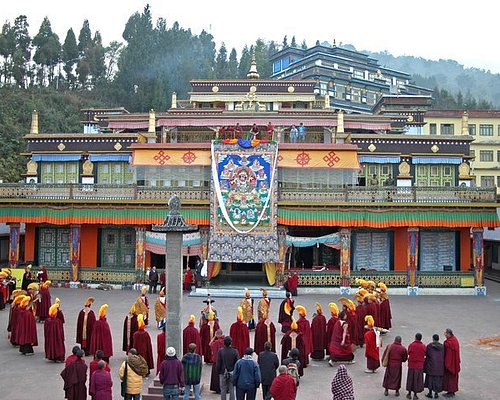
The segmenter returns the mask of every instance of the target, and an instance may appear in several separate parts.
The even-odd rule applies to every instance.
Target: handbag
[[[223,363],[224,369],[223,376],[226,381],[230,381],[232,378],[232,376],[233,372],[228,370],[226,366],[225,358],[223,359]]]
[[[124,372],[123,379],[121,383],[121,396],[125,398],[127,393],[127,380],[128,368],[128,364],[126,360],[125,362],[125,367]]]
[[[388,366],[390,353],[391,345],[388,345],[385,350],[383,356],[382,361],[382,365],[383,367],[387,367]]]

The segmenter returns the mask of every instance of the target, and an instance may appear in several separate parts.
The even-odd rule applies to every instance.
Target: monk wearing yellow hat
[[[313,318],[311,324],[312,337],[313,345],[313,350],[311,354],[311,358],[315,360],[323,360],[325,356],[325,349],[327,344],[326,331],[326,327],[327,323],[326,318],[323,314],[321,304],[316,303],[316,314]]]
[[[45,358],[55,362],[63,362],[65,358],[64,329],[62,321],[57,316],[57,312],[59,307],[59,303],[54,303],[49,309],[49,315],[44,324]]]
[[[41,284],[39,290],[40,302],[37,308],[36,307],[38,320],[41,322],[45,321],[48,317],[48,312],[51,305],[51,295],[50,291],[51,281],[47,280]]]
[[[90,355],[90,346],[91,338],[96,318],[95,314],[91,307],[95,299],[92,297],[90,297],[85,301],[84,308],[79,312],[77,320],[76,339],[76,343],[79,343],[86,356]]]
[[[99,310],[99,319],[95,322],[91,338],[90,349],[90,354],[95,354],[97,350],[102,350],[104,354],[103,355],[103,360],[109,363],[109,359],[113,354],[112,334],[106,316],[108,305],[103,303]]]
[[[133,338],[133,347],[137,350],[138,354],[144,358],[147,363],[149,370],[154,369],[154,360],[152,346],[151,338],[148,332],[144,330],[145,326],[144,319],[142,314],[137,315],[138,326],[138,330],[134,333]]]
[[[196,320],[194,315],[190,315],[190,317],[188,321],[188,325],[184,328],[183,333],[183,354],[186,354],[188,351],[190,342],[196,344],[196,353],[201,355],[202,346],[201,345],[201,337],[199,332],[195,325]]]
[[[239,352],[239,357],[244,357],[246,349],[251,346],[250,345],[249,330],[247,325],[244,321],[244,314],[241,306],[239,306],[237,313],[237,321],[233,323],[230,327],[230,336],[232,339],[232,346]]]
[[[299,375],[303,377],[303,368],[305,363],[305,359],[304,355],[305,353],[303,336],[299,329],[296,321],[293,319],[290,328],[291,328],[283,337],[281,341],[281,362],[289,357],[289,353],[292,349],[296,348],[299,352],[299,360],[300,364],[299,369]]]
[[[24,355],[34,355],[33,347],[38,345],[36,323],[34,315],[28,308],[30,301],[30,296],[23,296],[20,302],[20,307],[17,319],[16,337],[15,339],[16,343],[20,346],[19,351]]]
[[[313,349],[312,337],[312,333],[309,320],[306,318],[307,314],[307,309],[301,305],[297,305],[295,308],[299,315],[299,317],[297,320],[297,324],[300,332],[302,333],[304,342],[304,352],[305,350],[304,359],[304,363],[303,367],[305,368],[309,363],[309,356]]]

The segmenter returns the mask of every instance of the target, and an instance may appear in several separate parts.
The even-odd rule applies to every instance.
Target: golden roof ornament
[[[172,95],[171,104],[172,102],[171,107],[172,109],[176,109],[177,107],[177,96],[176,92],[173,92]]]
[[[248,73],[247,74],[247,78],[250,79],[258,79],[260,78],[260,74],[258,73],[257,68],[255,56],[254,52],[252,55],[252,59],[250,69]]]
[[[468,112],[466,111],[464,111],[462,115],[461,124],[461,134],[464,135],[469,135],[468,120]]]
[[[30,134],[38,134],[39,132],[39,116],[37,111],[35,110],[33,110],[32,115],[32,119],[31,123]]]
[[[149,112],[149,120],[148,129],[148,133],[155,133],[156,131],[156,118],[154,109],[151,109]]]

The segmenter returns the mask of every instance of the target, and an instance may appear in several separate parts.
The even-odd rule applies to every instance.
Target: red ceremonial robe
[[[56,317],[50,317],[45,321],[44,326],[45,353],[45,357],[50,360],[55,361],[64,361],[65,356],[64,331],[62,321]]]
[[[193,281],[193,275],[190,269],[187,269],[187,270],[184,276],[183,283],[183,290],[186,291],[191,291],[191,289]]]
[[[80,311],[77,320],[76,343],[80,343],[82,350],[86,351],[85,352],[85,356],[90,354],[90,345],[92,334],[96,320],[95,316],[94,311],[87,307]]]
[[[302,333],[304,342],[304,352],[305,350],[304,358],[305,362],[304,367],[306,367],[309,363],[309,354],[313,351],[312,337],[312,333],[309,321],[304,317],[300,316],[298,320],[297,319],[298,330]]]
[[[60,374],[64,381],[65,398],[69,400],[87,400],[87,390],[86,386],[87,374],[87,366],[83,360],[78,360],[66,366]]]
[[[458,384],[460,368],[460,352],[458,339],[454,336],[451,336],[444,341],[444,356],[445,368],[443,380],[443,390],[449,392],[455,393],[458,389]]]
[[[211,363],[212,357],[210,346],[210,342],[215,335],[215,332],[220,328],[218,320],[213,320],[212,328],[210,325],[210,321],[202,325],[200,329],[200,334],[202,350],[203,358],[206,363]]]
[[[344,332],[344,325],[348,323],[346,321],[338,320],[335,325],[333,329],[332,336],[329,346],[330,356],[332,361],[349,361],[353,360],[354,356],[352,349],[352,344],[348,327],[347,326],[347,330],[345,340],[343,346],[342,343]]]
[[[89,387],[89,393],[93,394],[92,400],[112,400],[112,387],[113,383],[109,371],[103,371],[99,370],[90,378]]]
[[[303,337],[301,332],[290,330],[282,337],[281,344],[281,364],[288,356],[289,351],[293,348],[297,348],[299,352],[299,363],[300,361],[299,375],[303,377],[303,367],[305,364],[305,354]]]
[[[137,315],[127,315],[124,321],[123,330],[122,349],[127,354],[130,349],[134,347],[133,344],[133,337],[138,328]]]
[[[220,382],[216,364],[218,353],[219,350],[224,347],[224,336],[214,339],[210,345],[211,349],[212,357],[212,366],[210,384],[210,390],[220,394],[221,389],[220,388]]]
[[[382,357],[383,359],[385,356],[385,352],[390,350],[388,361],[388,365],[385,370],[383,381],[383,388],[393,390],[398,390],[401,388],[402,370],[402,363],[407,361],[408,356],[407,351],[405,347],[399,343],[395,342],[386,348]]]
[[[338,316],[331,316],[327,323],[326,343],[326,352],[328,356],[329,354],[329,346],[333,334],[333,330],[336,323],[339,319]]]
[[[250,345],[249,331],[247,325],[242,321],[238,320],[232,324],[230,328],[230,336],[232,339],[232,345],[238,352],[240,359],[244,355],[246,350]]]
[[[325,316],[322,314],[318,314],[313,317],[311,324],[312,337],[312,341],[313,349],[311,353],[311,358],[317,360],[323,360],[325,356],[325,349],[327,345],[326,326],[327,322]]]
[[[157,366],[156,375],[157,373],[158,375],[161,364],[165,357],[166,352],[165,345],[165,332],[161,331],[157,336]]]
[[[202,356],[202,351],[201,338],[198,329],[194,326],[194,322],[189,322],[187,327],[184,328],[183,333],[183,355],[188,352],[188,347],[190,343],[194,343],[196,346],[196,353]]]
[[[93,359],[89,364],[89,395],[93,396],[92,395],[91,389],[92,385],[93,377],[94,372],[98,370],[98,362],[101,360]],[[110,372],[109,362],[108,364],[107,362],[104,368],[105,371]],[[92,398],[95,400],[95,397]]]
[[[58,309],[57,311],[56,318],[58,318],[61,322],[63,325],[65,322],[65,320],[64,315],[62,311]]]
[[[36,315],[37,315],[40,321],[44,321],[48,318],[49,314],[49,309],[51,305],[51,296],[49,288],[44,288],[42,285],[39,290],[39,293],[41,298],[40,303],[36,309],[37,313]]]
[[[264,350],[264,343],[268,341],[272,343],[272,347],[271,351],[276,352],[276,341],[275,337],[276,331],[275,325],[269,319],[269,325],[265,324],[265,320],[261,320],[257,324],[254,337],[254,350],[257,355]]]
[[[139,329],[134,333],[133,338],[133,347],[137,350],[138,354],[142,356],[146,361],[150,370],[154,368],[154,362],[151,338],[148,332],[143,329]]]
[[[375,326],[380,326],[380,319],[379,308],[378,303],[373,303],[375,302],[368,303],[368,301],[365,305],[365,315],[372,315],[372,318],[373,316],[375,322]]]
[[[346,315],[346,320],[348,324],[349,333],[350,335],[350,339],[352,344],[357,345],[358,341],[358,334],[357,319],[356,312],[349,309],[345,309]]]
[[[392,327],[391,320],[392,319],[390,303],[389,299],[383,299],[379,306],[380,318],[380,322],[376,324],[378,326],[388,330]]]
[[[367,369],[374,371],[380,367],[380,359],[379,348],[376,343],[376,332],[372,329],[368,329],[364,334],[365,352],[365,356],[367,359]]]
[[[289,298],[287,298],[282,301],[280,305],[279,310],[278,322],[282,325],[281,329],[282,333],[285,333],[290,330],[290,328],[292,320],[292,315],[294,308],[294,300]],[[285,312],[285,304],[287,304],[287,302],[291,310],[290,315]]]
[[[19,308],[17,320],[16,332],[16,336],[15,341],[19,346],[27,345],[38,346],[37,334],[36,323],[35,318],[31,310],[27,309]]]
[[[104,353],[104,358],[108,358],[113,356],[113,351],[112,336],[110,328],[105,316],[95,322],[94,327],[91,338],[90,349],[90,354],[95,354],[97,350],[102,350]]]
[[[358,334],[357,338],[358,338],[357,344],[361,347],[364,343],[365,323],[366,310],[364,304],[358,304],[356,308],[356,325]],[[379,326],[378,323],[377,326]]]
[[[7,331],[10,332],[10,341],[13,346],[17,345],[16,338],[17,327],[17,323],[19,312],[21,308],[17,305],[11,305],[8,324]]]

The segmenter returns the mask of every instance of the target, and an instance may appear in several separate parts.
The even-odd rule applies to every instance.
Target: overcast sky
[[[44,17],[48,16],[54,30],[63,42],[67,31],[71,26],[77,36],[84,19],[88,19],[92,32],[99,30],[106,45],[113,40],[123,41],[122,32],[129,17],[136,11],[141,12],[147,3],[151,5],[154,21],[162,16],[170,27],[176,21],[184,28],[197,35],[204,29],[213,35],[218,48],[223,41],[230,52],[233,47],[240,53],[245,44],[251,45],[259,38],[280,43],[287,34],[289,43],[294,35],[299,46],[305,38],[308,47],[314,45],[316,40],[352,44],[359,50],[381,51],[386,50],[394,55],[412,55],[434,60],[451,58],[468,67],[476,67],[500,74],[500,53],[498,49],[498,12],[500,8],[494,0],[476,0],[467,4],[453,0],[424,0],[416,1],[393,0],[383,1],[360,0],[353,2],[333,0],[299,1],[277,1],[179,0],[82,0],[78,1],[42,0],[1,0],[0,22],[13,21],[19,15],[27,15],[32,37],[36,34]]]

